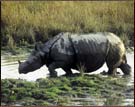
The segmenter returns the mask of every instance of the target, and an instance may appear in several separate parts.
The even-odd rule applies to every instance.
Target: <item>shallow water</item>
[[[25,79],[29,81],[34,81],[39,78],[45,78],[47,77],[49,73],[48,69],[45,65],[39,69],[34,71],[35,72],[30,72],[26,74],[20,74],[18,73],[18,69],[19,63],[18,65],[18,60],[20,56],[15,56],[8,54],[6,55],[2,55],[1,58],[1,78],[3,79],[8,78],[12,78],[19,79],[17,78],[24,79]],[[127,58],[128,65],[129,64],[132,68],[132,73],[130,81],[128,85],[132,85],[134,81],[134,53],[132,52],[133,53],[128,53],[126,54]],[[106,72],[108,69],[106,65],[105,63],[101,68],[94,72],[88,74],[99,74],[101,72],[105,70]],[[60,68],[56,69],[57,73],[58,71],[58,76],[65,74],[65,72]],[[119,72],[121,73],[118,75],[122,75],[123,74],[119,68],[118,71]],[[73,73],[79,72],[77,71],[72,69]],[[26,60],[24,59],[24,58],[20,60],[22,61]],[[26,56],[27,58],[27,55],[24,55],[24,57]]]
[[[17,56],[9,55],[11,54],[1,55],[1,79],[10,78],[19,79],[25,79],[29,81],[34,81],[39,78],[45,78],[47,77],[49,73],[47,68],[48,67],[44,66],[37,70],[33,72],[31,72],[27,74],[19,74],[18,71],[18,62],[17,60],[21,58],[22,61],[24,61],[26,56],[29,56],[27,55]],[[134,103],[134,94],[133,96],[134,90],[134,55],[133,51],[132,53],[126,53],[127,59],[128,64],[132,67],[132,71],[131,76],[127,85],[132,88],[126,90],[128,91],[124,93],[125,95],[125,99],[123,101],[122,105],[133,105]],[[107,100],[108,99],[96,98],[92,98],[89,96],[88,96],[84,98],[71,98],[72,102],[70,105],[78,105],[76,106],[83,105],[103,105],[105,100]],[[103,71],[105,70],[106,71],[108,70],[106,64],[104,64],[103,67],[102,67],[96,71],[89,74],[98,74]],[[59,68],[55,70],[59,72],[58,73],[59,76],[65,74],[65,72],[63,70]],[[120,72],[119,76],[123,75],[123,74],[120,69],[117,70]],[[75,73],[79,71],[73,70],[72,69],[73,73]]]

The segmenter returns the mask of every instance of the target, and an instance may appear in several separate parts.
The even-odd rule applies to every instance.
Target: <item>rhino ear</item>
[[[38,43],[35,45],[35,50],[40,51],[42,47],[42,45]]]
[[[21,62],[22,61],[18,60],[18,63],[21,64]]]

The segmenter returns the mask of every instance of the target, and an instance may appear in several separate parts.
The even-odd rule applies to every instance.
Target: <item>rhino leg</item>
[[[130,75],[131,71],[131,66],[127,64],[127,59],[125,54],[122,59],[122,62],[120,66],[118,67],[123,71],[124,75]]]
[[[114,77],[117,71],[117,68],[109,68],[108,73],[108,75],[113,75]]]
[[[50,73],[50,77],[57,77],[57,72],[55,70],[56,66],[55,68],[55,64],[50,64],[52,65],[49,65],[48,69]]]
[[[67,68],[69,69],[66,68],[64,68],[62,69],[66,72],[65,76],[71,76],[73,74],[71,70],[72,69]]]
[[[117,48],[115,50],[115,47],[112,47],[110,51],[109,51],[107,56],[106,59],[106,63],[109,70],[108,69],[108,74],[111,75],[115,75],[117,71],[117,68],[121,65],[122,57],[122,56]]]
[[[50,77],[57,77],[57,72],[55,70],[57,67],[55,63],[53,63],[49,65],[48,69],[50,73]]]
[[[124,75],[130,75],[131,71],[131,67],[126,63],[122,63],[120,66],[120,69],[123,71]]]
[[[117,72],[117,68],[120,66],[121,62],[120,58],[115,59],[113,60],[114,59],[110,60],[107,60],[106,62],[109,70],[108,71],[108,75],[115,75]]]
[[[66,67],[66,63],[63,61],[56,61],[58,62],[54,62],[49,65],[48,69],[50,73],[50,77],[57,77],[57,72],[54,70],[57,68],[65,68]],[[70,72],[69,70],[68,72]],[[66,69],[66,71],[67,71],[67,70]]]

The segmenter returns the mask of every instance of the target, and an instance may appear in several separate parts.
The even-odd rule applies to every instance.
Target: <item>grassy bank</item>
[[[102,101],[101,105],[121,105],[122,101],[125,97],[125,92],[129,92],[128,90],[132,87],[126,86],[128,79],[124,78],[105,77],[101,77],[101,75],[86,75],[80,76],[76,74],[75,74],[71,77],[63,77],[42,79],[38,79],[36,82],[29,82],[24,80],[18,79],[3,79],[1,82],[1,86],[2,92],[1,90],[2,95],[1,96],[2,100],[2,104],[11,105],[19,104],[24,106],[25,105],[72,105],[76,98],[90,98],[88,99],[93,101],[92,102],[88,101],[89,102],[81,101],[80,102],[81,105],[98,105],[101,103],[98,104],[97,99],[101,100]],[[102,100],[105,99],[107,100]]]
[[[8,2],[2,1],[1,10],[2,11],[1,18],[1,37],[2,35],[1,42],[2,46],[5,46],[12,50],[13,50],[17,47],[35,43],[36,42],[40,41],[44,42],[47,38],[54,36],[60,32],[78,32],[85,33],[105,31],[108,32],[112,32],[116,34],[121,37],[124,42],[126,46],[131,45],[133,46],[134,30],[134,25],[133,2],[131,1],[124,2],[114,1],[105,2],[103,1],[91,2],[85,1],[87,2],[62,1],[58,2],[58,1],[47,2],[41,1],[42,2],[34,1],[26,1],[28,2],[22,1],[14,1]]]

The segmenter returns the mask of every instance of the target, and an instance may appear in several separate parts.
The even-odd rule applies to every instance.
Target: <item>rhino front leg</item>
[[[65,76],[71,76],[73,74],[71,70],[72,69],[68,69],[64,68],[62,69],[66,72]]]
[[[54,62],[49,65],[48,69],[50,73],[50,77],[57,77],[57,72],[54,70],[57,68],[65,68],[66,64],[64,61],[56,61],[58,62]]]
[[[55,70],[57,67],[56,63],[53,63],[49,65],[48,69],[50,73],[50,77],[57,77],[57,72]]]

